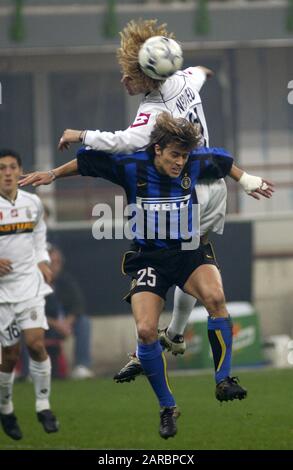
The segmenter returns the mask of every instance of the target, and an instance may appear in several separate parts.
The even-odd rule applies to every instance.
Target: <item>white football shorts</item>
[[[12,346],[19,341],[21,331],[34,328],[41,328],[45,330],[49,329],[45,313],[45,297],[38,297],[23,302],[15,303],[4,303],[0,304],[0,344],[4,347]]]

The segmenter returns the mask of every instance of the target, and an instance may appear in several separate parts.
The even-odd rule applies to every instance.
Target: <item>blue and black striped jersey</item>
[[[194,222],[192,209],[197,202],[195,187],[199,179],[218,179],[226,176],[229,172],[233,162],[233,158],[226,150],[219,148],[199,148],[192,152],[180,176],[175,178],[159,173],[153,163],[153,158],[146,151],[129,154],[111,154],[81,147],[77,154],[78,170],[81,175],[85,176],[102,177],[124,188],[128,205],[133,204],[142,211],[145,224],[143,230],[136,229],[134,236],[135,243],[141,246],[146,246],[152,248],[167,248],[173,246],[178,246],[187,239],[180,231],[180,220],[185,212],[188,223],[188,233],[190,238],[199,230],[198,221]],[[163,235],[160,226],[160,220],[165,220],[166,230]],[[151,224],[152,230],[147,229]]]

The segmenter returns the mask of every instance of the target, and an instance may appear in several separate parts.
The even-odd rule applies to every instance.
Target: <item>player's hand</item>
[[[0,277],[4,276],[12,272],[12,264],[11,260],[7,259],[0,259]]]
[[[26,186],[31,185],[35,187],[42,185],[47,185],[51,183],[55,180],[54,174],[53,174],[49,172],[34,172],[29,174],[21,175],[20,178],[21,178],[18,183],[19,186],[22,187]]]
[[[51,284],[53,279],[52,271],[49,265],[46,261],[43,261],[38,263],[38,266],[40,270],[41,271],[45,281],[47,284]]]
[[[210,78],[214,76],[214,72],[210,69],[204,66],[198,66],[198,68],[199,68],[205,73],[207,78]]]
[[[250,195],[256,199],[260,199],[259,195],[267,198],[271,197],[274,190],[274,184],[270,181],[262,178],[258,176],[251,175],[245,172],[243,172],[239,180],[238,179],[239,183],[247,194]]]
[[[274,192],[274,185],[271,181],[264,179],[262,179],[262,182],[259,188],[258,188],[254,191],[249,192],[248,194],[255,199],[260,200],[261,198],[261,196],[269,199],[271,198]]]
[[[62,137],[61,137],[58,145],[58,149],[62,151],[65,149],[67,150],[69,148],[70,144],[71,143],[75,143],[82,142],[83,132],[85,131],[78,130],[66,129],[63,133]]]

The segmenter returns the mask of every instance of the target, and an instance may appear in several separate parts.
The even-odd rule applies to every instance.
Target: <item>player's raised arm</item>
[[[55,179],[60,178],[71,176],[79,175],[77,163],[77,158],[67,163],[54,169],[47,171],[30,173],[25,175],[21,175],[21,178],[18,184],[22,187],[29,185],[36,187],[42,185],[47,185],[52,183]]]

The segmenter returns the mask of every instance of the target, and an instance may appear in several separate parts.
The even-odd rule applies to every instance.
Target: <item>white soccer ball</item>
[[[173,74],[182,67],[183,61],[183,55],[181,47],[175,40],[162,36],[154,36],[146,40],[140,49],[139,54],[139,64],[143,72],[150,77],[156,80],[164,80]]]

